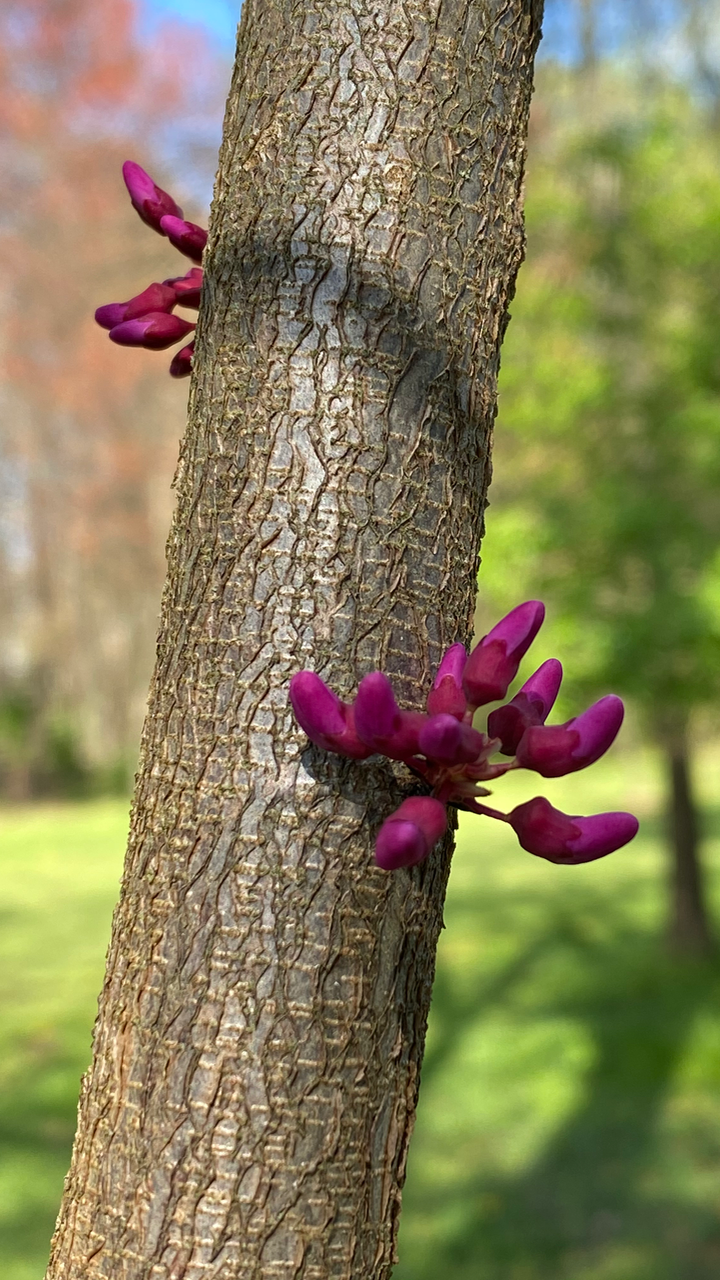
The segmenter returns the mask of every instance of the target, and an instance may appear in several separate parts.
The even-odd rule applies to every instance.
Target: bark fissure
[[[168,547],[169,571],[126,864],[71,1170],[48,1273],[49,1280],[356,1280],[389,1276],[419,1073],[451,842],[419,868],[386,876],[371,863],[374,832],[414,780],[377,760],[347,762],[308,747],[288,711],[287,684],[295,669],[311,666],[348,696],[366,670],[385,668],[407,705],[418,706],[442,647],[469,634],[486,489],[500,341],[523,245],[520,200],[526,124],[541,6],[528,0],[289,5],[286,0],[245,0],[213,209],[190,416],[177,476],[178,507]]]

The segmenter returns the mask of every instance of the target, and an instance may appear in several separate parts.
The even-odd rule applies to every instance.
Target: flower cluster
[[[504,698],[525,654],[543,622],[543,603],[532,601],[517,606],[492,629],[468,655],[462,644],[454,644],[444,654],[427,701],[427,713],[400,710],[388,678],[381,672],[370,673],[361,681],[353,704],[344,703],[311,671],[298,672],[290,681],[290,698],[296,719],[312,742],[324,749],[358,760],[380,753],[403,762],[425,782],[431,794],[411,796],[383,823],[376,840],[376,862],[384,869],[412,866],[425,859],[447,828],[447,804],[510,823],[525,850],[555,863],[574,864],[588,862],[613,852],[631,840],[639,829],[635,816],[618,811],[585,817],[565,815],[539,795],[505,814],[479,802],[491,792],[480,784],[518,768],[531,769],[547,779],[565,775],[594,763],[613,744],[625,712],[620,698],[606,695],[579,716],[557,726],[545,723],[562,683],[562,665],[554,658],[543,663],[510,701],[489,714],[486,734],[471,724],[477,708]],[[492,761],[497,754],[511,759]]]
[[[199,308],[203,271],[198,264],[184,275],[151,284],[140,294],[123,303],[112,303],[99,307],[95,313],[96,323],[109,331],[109,338],[120,345],[145,347],[154,350],[164,350],[187,337],[196,326],[172,313],[177,305],[195,310]],[[208,233],[200,227],[183,219],[182,210],[168,193],[159,188],[142,168],[131,160],[123,164],[123,176],[133,205],[142,220],[155,231],[169,239],[173,246],[196,263],[200,264]],[[190,374],[194,343],[190,342],[175,355],[170,365],[170,374],[176,378]]]

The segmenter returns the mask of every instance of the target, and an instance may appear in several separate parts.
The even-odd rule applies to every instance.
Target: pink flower
[[[410,796],[383,824],[377,837],[376,862],[386,870],[412,866],[423,860],[446,829],[448,803],[511,824],[526,850],[557,863],[580,863],[602,857],[627,843],[637,832],[637,819],[622,812],[572,818],[554,808],[540,796],[505,814],[481,802],[490,792],[482,785],[513,769],[530,768],[550,778],[593,764],[613,742],[623,718],[622,700],[610,695],[565,725],[548,726],[544,723],[558,695],[563,668],[555,658],[544,662],[508,703],[489,714],[486,734],[472,727],[474,708],[504,695],[544,618],[544,606],[535,600],[514,609],[468,655],[461,644],[452,645],[444,654],[427,700],[428,714],[400,709],[388,677],[378,670],[363,677],[353,704],[344,703],[312,672],[299,672],[290,682],[290,698],[299,724],[317,746],[359,759],[377,752],[406,764],[432,794]],[[499,750],[512,758],[507,764],[490,759]]]
[[[192,362],[194,351],[194,342],[192,342],[177,352],[170,364],[169,371],[171,376],[178,378],[186,376],[191,372]]]
[[[628,843],[637,834],[639,823],[633,815],[623,812],[611,812],[585,817],[571,817],[554,808],[544,797],[536,797],[510,812],[509,821],[518,836],[521,847],[534,854],[556,863],[577,864],[592,861],[605,856]]]
[[[159,188],[141,166],[132,161],[125,161],[122,170],[124,180],[134,208],[145,223],[160,234],[167,234],[161,230],[161,220],[166,214],[182,219],[182,210],[168,193]]]
[[[297,720],[311,741],[322,748],[356,759],[363,759],[374,753],[373,749],[358,738],[355,728],[353,708],[339,699],[314,672],[302,671],[293,676],[290,683],[290,699]]]
[[[372,672],[361,681],[354,704],[355,718],[358,734],[375,751],[397,760],[409,760],[418,752],[418,735],[425,718],[419,713],[401,711],[396,702],[390,681],[382,672]]]
[[[517,761],[520,767],[531,769],[548,778],[561,776],[588,766],[600,758],[611,745],[618,733],[624,716],[624,707],[621,699],[614,695],[608,695],[597,702],[578,717],[558,726],[535,725],[526,729],[517,746]]]
[[[175,248],[197,262],[201,262],[203,251],[207,242],[207,231],[198,226],[179,217],[169,215],[162,218],[160,224],[161,231],[166,235]]]
[[[187,307],[195,309],[199,309],[203,272],[200,267],[192,267],[184,276],[167,279],[162,284],[173,289],[177,303]]]
[[[109,303],[101,306],[96,309],[94,317],[97,324],[106,329],[110,330],[124,321],[128,303]]]
[[[528,727],[544,723],[557,697],[562,679],[562,667],[558,659],[549,659],[533,674],[509,703],[491,713],[488,718],[488,732],[491,737],[501,739],[501,753],[511,756],[515,754],[519,742]]]
[[[163,350],[173,345],[194,329],[194,325],[183,320],[179,317],[161,312],[154,311],[136,319],[126,320],[112,328],[109,335],[112,341],[120,345],[131,346],[139,346],[154,350]]]
[[[125,303],[106,304],[95,311],[95,320],[100,326],[111,330],[124,321],[140,318],[157,311],[170,312],[178,302],[174,290],[166,285],[154,283],[149,286],[141,293]]]
[[[544,604],[537,601],[531,601],[518,606],[507,615],[487,634],[471,652],[463,673],[463,685],[469,703],[475,708],[504,697],[510,684],[517,673],[520,662],[539,630],[545,614]]]
[[[141,346],[162,351],[188,335],[194,325],[170,314],[177,305],[198,310],[203,276],[202,267],[193,267],[186,275],[167,279],[162,284],[154,283],[127,303],[112,303],[101,306],[95,311],[95,319],[100,326],[109,330],[110,339],[122,346]],[[144,222],[157,232],[168,237],[173,245],[196,262],[200,262],[208,234],[200,227],[183,219],[182,210],[168,193],[162,190],[138,164],[128,160],[123,166],[123,176],[134,207]],[[194,345],[190,343],[176,354],[170,365],[170,375],[177,378],[190,375]],[[157,318],[164,312],[171,323],[164,323]]]
[[[438,763],[449,766],[470,764],[478,760],[487,744],[487,738],[468,724],[458,720],[454,715],[441,713],[430,717],[422,726],[418,738],[418,748],[421,754]]]
[[[446,807],[431,796],[415,796],[406,799],[384,823],[379,831],[376,843],[376,861],[378,866],[386,870],[390,870],[414,865],[424,860],[432,848],[443,835],[447,826]]]
[[[462,686],[463,674],[467,661],[467,652],[463,644],[456,643],[448,649],[442,659],[432,688],[427,699],[427,709],[431,715],[444,713],[462,719],[467,709],[467,700]]]

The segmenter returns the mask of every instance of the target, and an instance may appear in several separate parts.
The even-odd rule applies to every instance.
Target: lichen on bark
[[[386,875],[372,865],[375,830],[411,783],[382,763],[341,761],[308,746],[289,711],[286,686],[295,669],[311,666],[346,696],[367,670],[383,667],[406,704],[419,706],[443,646],[469,637],[489,464],[500,343],[522,250],[521,191],[527,115],[542,6],[534,0],[245,1],[213,208],[188,426],[181,454],[157,660],[143,740],[127,860],[73,1158],[47,1276],[58,1280],[383,1280],[391,1269],[408,1142],[411,1132],[451,842],[421,867]]]

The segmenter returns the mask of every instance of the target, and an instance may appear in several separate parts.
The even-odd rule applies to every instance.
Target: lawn
[[[462,829],[448,898],[417,1129],[412,1148],[396,1280],[648,1280],[716,1280],[720,1265],[720,969],[670,961],[662,944],[664,863],[656,814],[658,783],[652,759],[619,754],[591,771],[541,788],[571,812],[631,806],[643,817],[641,837],[626,850],[588,867],[557,868],[519,851],[509,830],[483,819],[468,819]],[[68,1157],[80,1074],[87,1063],[91,1030],[124,843],[128,804],[111,801],[0,812],[0,1252],[3,1280],[41,1280]],[[706,809],[716,914],[720,916],[720,818],[709,790]],[[527,780],[505,780],[497,799],[506,807],[529,795]]]
[[[630,847],[586,867],[555,867],[520,852],[510,832],[496,824],[467,821],[451,879],[423,1077],[421,1105],[411,1151],[396,1280],[718,1280],[720,1259],[720,970],[717,966],[673,962],[663,947],[665,861],[657,817],[659,782],[652,760],[616,755],[606,765],[538,788],[569,812],[631,807],[642,819],[641,834]],[[720,817],[707,793],[704,808],[716,919],[720,913]],[[506,779],[501,790],[527,796],[527,779]],[[718,777],[717,759],[708,760],[707,783]]]
[[[115,801],[0,811],[0,1273],[2,1280],[42,1280],[74,1130],[80,1075],[88,1063],[91,1031],[120,873],[127,825],[128,803]]]

